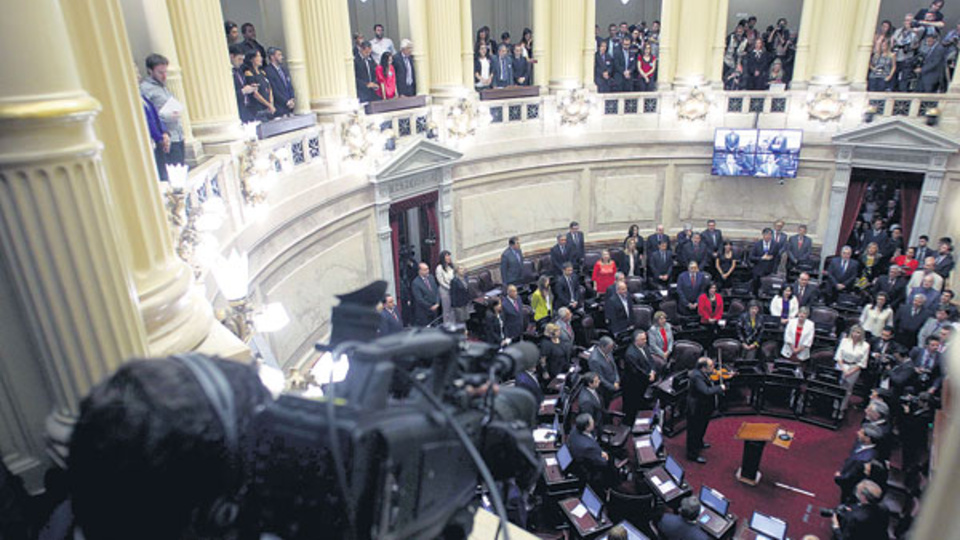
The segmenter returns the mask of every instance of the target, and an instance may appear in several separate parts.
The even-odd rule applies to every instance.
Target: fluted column
[[[183,133],[186,158],[189,163],[196,163],[202,155],[202,148],[200,142],[194,137],[189,103],[185,94],[182,70],[176,47],[168,9],[166,3],[161,0],[142,0],[143,16],[146,22],[147,35],[151,51],[165,56],[168,60],[166,85],[177,99],[185,106],[180,118]],[[144,58],[137,58],[136,62],[139,68],[145,69]]]
[[[472,12],[472,0],[460,0],[460,36],[462,83],[465,89],[472,89],[474,85],[473,68],[474,55],[473,50],[473,44],[475,37],[473,33]]]
[[[96,122],[99,137],[104,143],[103,162],[116,212],[122,224],[121,242],[138,294],[140,311],[146,330],[150,355],[161,356],[194,349],[206,338],[215,323],[211,307],[194,283],[192,269],[175,253],[156,175],[140,98],[134,84],[135,75],[129,63],[122,61],[130,56],[129,42],[120,6],[120,0],[61,0],[64,15],[78,61],[83,85],[104,107]]]
[[[851,46],[851,54],[847,76],[854,88],[858,90],[865,90],[867,75],[879,13],[881,0],[860,0],[855,19],[856,23],[853,28],[853,42]]]
[[[808,68],[811,59],[814,28],[814,22],[819,16],[819,11],[822,4],[822,0],[804,0],[797,39],[795,61],[791,85],[791,89],[801,89],[808,82]]]
[[[461,96],[464,92],[464,85],[461,24],[461,0],[426,0],[427,14],[427,26],[429,37],[430,93],[442,99]]]
[[[677,44],[680,31],[680,24],[679,11],[681,0],[661,0],[661,28],[659,41],[658,70],[658,88],[662,90],[668,89],[673,82],[676,70],[677,60]]]
[[[551,38],[552,4],[551,0],[533,0],[534,57],[537,63],[534,69],[534,83],[546,90],[550,77],[550,59],[551,55],[550,46]]]
[[[716,0],[681,0],[679,21],[683,21],[677,27],[678,35],[677,58],[674,79],[675,85],[689,87],[701,85],[706,81],[708,70],[708,60],[715,31],[712,21]]]
[[[284,55],[290,74],[296,98],[295,98],[294,114],[310,114],[310,91],[305,56],[306,57],[300,6],[300,0],[282,0],[281,6],[281,14],[285,45]]]
[[[348,6],[347,1],[333,0],[302,0],[301,6],[310,92],[310,103],[312,110],[321,115],[336,114],[356,109],[357,105]]]
[[[203,144],[214,144],[238,140],[242,135],[233,84],[229,55],[223,32],[223,17],[219,0],[167,0],[176,48],[182,62],[184,77],[184,88],[191,111],[194,134]]]
[[[30,75],[4,78],[0,88],[0,264],[6,265],[18,295],[18,304],[3,308],[17,310],[27,323],[38,357],[3,360],[39,363],[56,406],[48,422],[48,435],[54,443],[66,443],[71,420],[79,412],[79,401],[93,385],[114,371],[126,359],[147,354],[145,334],[137,309],[134,283],[124,264],[111,197],[100,159],[101,144],[96,137],[93,124],[100,105],[81,86],[71,44],[58,0],[34,0],[7,5],[0,26],[4,42],[22,44],[16,54],[0,55],[0,72]],[[122,64],[129,66],[129,57]]]
[[[582,65],[583,61],[582,46],[582,40],[577,37],[582,35],[582,27],[586,9],[586,0],[554,0],[551,13],[550,72],[549,85],[551,92],[580,86],[582,77]]]
[[[817,12],[817,18],[814,22],[814,30],[817,36],[813,49],[812,61],[808,67],[811,85],[842,85],[848,83],[847,74],[849,55],[853,40],[850,29],[854,27],[858,4],[857,0],[830,0],[821,3]]]
[[[725,50],[727,31],[727,22],[729,7],[729,0],[716,0],[714,8],[712,45],[707,67],[706,74],[707,79],[718,87],[722,89],[723,85],[723,59]]]
[[[407,4],[409,17],[410,33],[414,46],[413,54],[417,80],[417,95],[429,95],[431,76],[429,60],[430,43],[428,31],[426,0],[408,0]]]
[[[585,7],[585,11],[581,33],[583,41],[582,50],[582,87],[592,90],[596,90],[594,78],[594,59],[597,47],[595,35],[596,15],[596,2],[592,0],[587,0]]]

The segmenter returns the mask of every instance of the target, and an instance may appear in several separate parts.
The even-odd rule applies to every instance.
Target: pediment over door
[[[933,155],[951,154],[960,150],[960,142],[937,131],[900,118],[892,118],[887,120],[865,125],[836,135],[831,139],[837,147],[853,151],[853,157],[874,157],[881,161],[894,161],[901,160],[914,163],[927,163]]]

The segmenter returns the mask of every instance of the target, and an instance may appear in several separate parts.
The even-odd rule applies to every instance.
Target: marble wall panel
[[[663,169],[649,168],[638,169],[633,168],[594,170],[592,183],[593,193],[593,216],[591,230],[608,229],[624,230],[634,223],[643,224],[647,226],[658,221],[662,197],[662,183]]]

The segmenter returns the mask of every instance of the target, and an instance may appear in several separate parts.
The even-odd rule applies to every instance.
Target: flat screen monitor
[[[671,456],[667,456],[664,467],[666,471],[674,480],[678,487],[683,484],[684,472],[683,468]]]
[[[558,451],[556,456],[559,467],[564,473],[568,469],[572,462],[572,457],[569,449],[567,445],[562,445]]]
[[[655,452],[659,452],[662,446],[663,440],[659,427],[657,427],[651,432],[650,439],[653,448]]]
[[[749,527],[756,532],[761,534],[766,537],[776,540],[784,540],[786,537],[787,523],[780,519],[760,513],[755,511],[751,518]]]
[[[721,516],[726,516],[729,509],[729,500],[720,493],[704,485],[700,488],[699,498],[702,504],[715,512]]]
[[[758,131],[754,129],[738,129],[718,128],[715,133],[712,174],[718,176],[753,176],[755,172],[755,161]]]
[[[760,177],[785,178],[795,178],[797,174],[803,132],[799,130],[759,130],[757,142],[757,152],[755,162],[755,176]]]
[[[595,519],[600,519],[603,506],[602,500],[598,497],[588,484],[584,489],[581,499],[581,501],[590,513]]]

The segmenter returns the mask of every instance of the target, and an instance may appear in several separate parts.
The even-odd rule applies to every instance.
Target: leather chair
[[[810,368],[814,370],[819,367],[824,367],[833,368],[836,364],[834,357],[834,353],[833,349],[821,349],[823,350],[812,351],[809,361]]]
[[[641,293],[644,289],[644,284],[645,282],[643,278],[636,276],[628,276],[626,279],[629,294],[634,294]]]
[[[668,322],[672,324],[676,324],[679,322],[677,308],[677,302],[674,300],[668,300],[660,303],[660,310],[666,314]]]
[[[583,269],[582,273],[588,277],[592,275],[593,269],[596,263],[601,257],[601,253],[597,251],[587,251],[584,255]]]
[[[769,362],[780,359],[780,352],[782,348],[782,342],[770,340],[762,343],[760,347],[760,353],[759,355],[762,360]]]
[[[724,319],[731,321],[735,321],[746,309],[744,303],[740,300],[734,299],[729,304],[725,304],[724,309]]]
[[[545,254],[540,256],[538,260],[537,265],[540,274],[544,274],[553,275],[554,271],[553,264],[549,254]]]
[[[524,259],[523,264],[523,271],[522,278],[525,284],[535,284],[538,278],[538,274],[533,260],[528,259]]]
[[[824,306],[816,306],[811,309],[809,319],[816,325],[816,340],[832,345],[838,342],[837,330],[837,322],[839,318],[839,312],[832,308]]]
[[[654,511],[656,507],[656,499],[655,495],[651,493],[639,494],[632,494],[622,493],[616,490],[611,490],[607,508],[608,516],[612,522],[617,523],[624,520],[628,520],[632,523],[642,523],[654,517]]]
[[[728,338],[716,339],[712,344],[713,348],[720,354],[722,351],[722,357],[725,364],[731,365],[741,357],[742,346],[739,340]]]
[[[495,283],[492,277],[491,270],[485,269],[478,272],[477,277],[479,284],[480,290],[485,293],[495,288],[499,285]]]
[[[698,343],[687,340],[677,340],[674,346],[674,350],[671,356],[671,363],[672,367],[670,371],[674,372],[679,371],[686,371],[694,368],[698,359],[703,355],[703,347]]]
[[[767,303],[780,292],[785,284],[785,278],[775,275],[761,277],[758,298],[765,303]]]
[[[632,311],[632,321],[633,325],[636,329],[640,329],[644,331],[648,330],[652,323],[653,310],[650,306],[644,305],[634,305]]]

